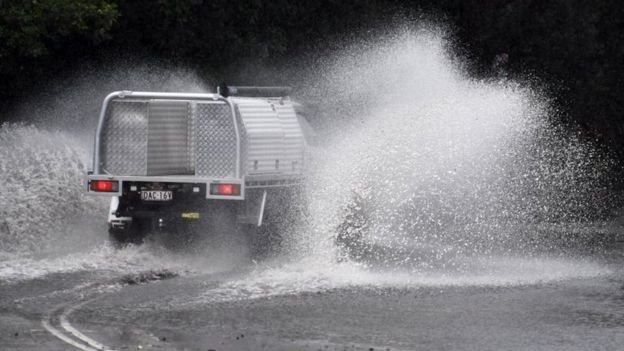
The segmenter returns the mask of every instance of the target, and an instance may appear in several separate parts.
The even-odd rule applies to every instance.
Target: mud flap
[[[242,224],[249,224],[254,225],[258,227],[262,226],[263,222],[265,206],[266,204],[267,192],[265,189],[262,194],[258,194],[255,196],[250,196],[245,203],[242,215],[237,216],[237,223]]]

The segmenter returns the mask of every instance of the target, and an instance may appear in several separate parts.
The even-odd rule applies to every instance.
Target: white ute
[[[141,242],[146,233],[157,228],[197,219],[216,208],[227,208],[234,215],[224,219],[258,227],[263,225],[266,203],[283,194],[284,190],[300,185],[305,172],[308,146],[304,134],[309,134],[310,128],[305,119],[295,111],[295,105],[288,96],[290,87],[237,87],[222,85],[215,94],[120,91],[111,93],[104,99],[96,132],[92,169],[87,176],[87,193],[112,197],[108,219],[110,236],[117,242]]]

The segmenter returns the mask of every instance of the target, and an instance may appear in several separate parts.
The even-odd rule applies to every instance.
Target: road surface
[[[132,247],[116,251],[102,242],[98,250],[56,258],[34,258],[12,263],[6,256],[1,271],[4,275],[0,288],[0,346],[4,350],[336,350],[620,350],[624,344],[624,258],[621,248],[573,257],[482,257],[461,269],[439,269],[427,271],[370,267],[350,262],[328,262],[318,258],[278,259],[261,262],[242,259],[228,261],[222,256],[212,261],[196,255],[168,251],[154,246]],[[105,259],[120,263],[101,264]]]

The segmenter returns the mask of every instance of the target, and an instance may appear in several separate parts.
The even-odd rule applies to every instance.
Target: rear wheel
[[[152,226],[151,219],[137,219],[133,219],[133,220],[122,228],[110,226],[108,232],[110,241],[115,247],[119,248],[124,247],[130,244],[138,245],[142,244],[145,238],[151,229]]]
[[[347,207],[345,211],[345,217],[343,221],[337,228],[336,244],[340,249],[343,258],[347,258],[357,260],[361,260],[371,255],[372,249],[371,245],[366,241],[365,236],[369,229],[368,207],[366,201],[359,194],[354,193],[352,201]]]

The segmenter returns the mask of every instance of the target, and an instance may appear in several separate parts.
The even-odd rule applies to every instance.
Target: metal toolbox
[[[283,93],[287,90],[282,88],[228,87],[216,94],[173,93],[121,91],[110,93],[104,100],[96,133],[93,161],[93,171],[87,176],[89,184],[95,180],[170,182],[187,182],[213,184],[225,183],[240,184],[242,189],[239,195],[226,199],[244,199],[244,187],[256,188],[282,186],[298,182],[304,174],[306,146],[302,125],[305,121],[296,115],[292,100]],[[102,191],[89,185],[87,190],[92,193],[103,192],[107,195],[119,195],[123,186],[118,185]],[[223,198],[208,192],[206,198]]]

